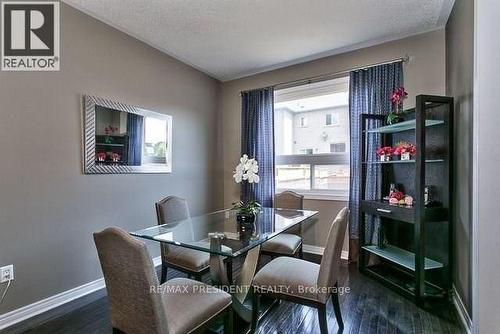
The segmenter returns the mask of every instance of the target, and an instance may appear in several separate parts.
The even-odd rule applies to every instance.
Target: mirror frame
[[[83,168],[84,174],[137,174],[139,173],[160,174],[172,173],[172,116],[159,113],[134,106],[121,103],[90,95],[83,95],[84,112],[83,129],[84,133],[83,138]],[[137,114],[143,116],[154,116],[155,118],[162,119],[167,121],[167,145],[166,152],[167,152],[166,165],[157,166],[138,166],[116,165],[99,165],[95,163],[96,135],[96,106],[100,106],[106,108],[114,110]]]

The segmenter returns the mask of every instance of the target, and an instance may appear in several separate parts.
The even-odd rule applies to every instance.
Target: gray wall
[[[280,83],[346,70],[360,66],[388,60],[408,55],[412,58],[409,63],[404,66],[405,74],[405,87],[409,94],[405,107],[414,106],[416,94],[436,94],[441,95],[445,93],[445,34],[444,29],[342,54],[329,57],[222,83],[222,131],[224,159],[224,203],[227,207],[239,197],[239,187],[232,179],[232,171],[240,153],[240,128],[241,102],[239,92],[245,90],[273,85]],[[309,200],[305,202],[306,208],[318,208],[320,212],[319,222],[305,236],[305,243],[317,246],[323,246],[326,238],[326,234],[337,212],[347,202],[339,201],[319,201]]]
[[[474,41],[474,3],[469,0],[456,0],[454,7],[446,27],[446,94],[455,98],[455,121],[454,128],[455,132],[454,173],[454,191],[453,195],[454,209],[454,259],[453,282],[470,316],[472,307],[471,262],[472,236],[472,161],[473,87]]]
[[[0,311],[3,313],[102,277],[91,233],[113,224],[130,230],[156,224],[153,203],[169,193],[187,197],[194,215],[222,207],[221,179],[215,167],[218,163],[218,98],[220,83],[196,70],[66,5],[61,2],[61,72],[0,72],[0,265],[14,264],[16,278]],[[81,171],[81,96],[84,92],[139,106],[173,116],[173,173],[168,175],[83,175]],[[160,254],[156,245],[151,247],[154,256]]]

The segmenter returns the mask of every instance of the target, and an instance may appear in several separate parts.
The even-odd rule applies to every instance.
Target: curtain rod
[[[269,87],[276,89],[290,88],[291,87],[322,81],[335,78],[343,74],[348,74],[349,72],[362,70],[377,66],[395,63],[400,62],[407,63],[410,59],[410,55],[404,55],[406,56],[394,59],[376,63],[374,63],[349,69],[317,76],[296,80],[285,82],[278,83]],[[252,90],[244,90],[239,93],[247,92]]]

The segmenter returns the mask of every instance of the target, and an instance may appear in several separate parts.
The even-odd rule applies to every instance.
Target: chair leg
[[[344,327],[344,325],[342,317],[341,312],[338,295],[337,291],[338,289],[338,283],[335,283],[335,291],[331,293],[332,297],[332,302],[334,310],[335,315],[339,329],[343,329]]]
[[[224,329],[223,333],[226,334],[232,334],[233,332],[233,311],[232,306],[229,306],[225,312],[224,317]]]
[[[255,333],[257,329],[258,325],[259,317],[259,308],[260,300],[260,296],[254,289],[254,292],[252,298],[252,320],[251,329],[250,333]]]
[[[320,333],[323,334],[328,334],[327,320],[326,305],[321,305],[317,307],[318,313],[319,323],[320,329]]]
[[[160,283],[162,284],[166,282],[167,278],[168,266],[166,264],[162,263],[161,276]]]

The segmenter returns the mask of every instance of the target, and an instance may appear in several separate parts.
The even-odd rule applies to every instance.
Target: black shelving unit
[[[115,153],[119,154],[121,158],[120,161],[112,161],[108,155],[105,161],[98,161],[96,156],[96,164],[103,165],[126,165],[128,162],[128,135],[122,135],[118,136],[114,135],[96,135],[95,153],[103,152],[108,154],[109,153]]]
[[[419,95],[416,99],[416,107],[403,112],[404,121],[393,125],[385,125],[385,116],[373,114],[361,114],[360,162],[360,196],[361,200],[359,220],[360,254],[359,267],[361,272],[376,279],[420,304],[433,297],[445,298],[450,296],[451,282],[453,221],[452,216],[452,202],[453,98],[441,96]],[[385,162],[377,161],[374,152],[367,152],[367,136],[377,136],[380,146],[394,146],[402,140],[416,144],[417,154],[409,161],[393,160]],[[391,183],[396,184],[399,189],[414,198],[413,206],[394,205],[382,199],[389,191]],[[381,198],[367,199],[365,193],[368,166],[377,168],[376,172],[381,181],[380,186]],[[379,243],[373,244],[367,239],[365,233],[366,219],[379,220]],[[434,201],[431,206],[424,203],[424,190],[425,186],[432,186]]]

